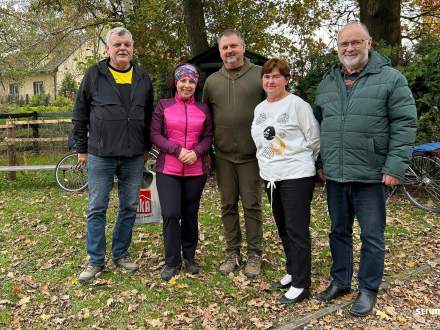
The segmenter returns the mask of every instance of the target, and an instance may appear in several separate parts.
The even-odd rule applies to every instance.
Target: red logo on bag
[[[151,191],[148,189],[140,189],[139,203],[137,211],[138,214],[147,215],[151,215],[152,213],[152,208]]]

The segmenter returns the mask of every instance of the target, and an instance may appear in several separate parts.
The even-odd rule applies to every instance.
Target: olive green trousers
[[[216,175],[221,197],[221,203],[222,219],[226,244],[226,249],[228,253],[235,252],[239,254],[241,249],[242,236],[240,226],[238,206],[238,201],[241,200],[244,213],[244,225],[246,237],[248,254],[256,254],[261,255],[262,249],[263,230],[262,225],[261,201],[262,183],[259,174],[258,163],[256,159],[245,163],[236,163],[223,159],[216,158]]]

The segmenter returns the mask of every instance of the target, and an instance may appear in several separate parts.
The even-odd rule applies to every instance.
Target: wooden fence
[[[0,114],[0,119],[5,119],[6,117],[5,123],[0,125],[0,129],[7,130],[6,136],[0,144],[7,147],[8,166],[0,166],[0,172],[9,172],[7,177],[11,180],[15,180],[17,171],[42,170],[50,170],[55,168],[55,165],[27,165],[21,166],[17,165],[16,149],[18,144],[27,144],[32,143],[32,149],[34,153],[39,153],[39,143],[67,142],[68,137],[39,137],[39,129],[40,125],[63,125],[67,123],[71,123],[71,118],[45,119],[48,118],[55,117],[61,115],[65,117],[71,117],[71,113],[34,113],[30,114]],[[17,137],[17,128],[25,126],[26,126],[32,130],[32,137]],[[16,120],[21,118],[33,118],[29,120]]]

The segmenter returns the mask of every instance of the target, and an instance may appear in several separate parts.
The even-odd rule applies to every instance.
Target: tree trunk
[[[184,20],[188,36],[191,52],[192,57],[196,56],[209,48],[207,40],[206,28],[203,10],[202,0],[183,0]]]
[[[367,27],[374,41],[378,43],[383,43],[391,47],[391,59],[394,65],[398,64],[400,56],[401,42],[401,25],[400,20],[401,0],[358,0],[360,9],[360,19]]]

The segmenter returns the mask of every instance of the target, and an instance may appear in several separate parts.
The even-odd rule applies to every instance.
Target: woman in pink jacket
[[[179,272],[182,264],[182,255],[185,270],[193,275],[199,272],[199,266],[194,259],[198,238],[198,213],[200,200],[207,177],[208,168],[205,158],[212,143],[212,128],[211,115],[207,106],[195,101],[194,95],[198,87],[199,79],[199,72],[195,67],[189,64],[183,64],[176,67],[173,74],[174,99],[161,99],[157,105],[153,114],[151,126],[151,140],[159,148],[160,152],[156,163],[157,185],[162,211],[163,221],[163,231],[165,254],[165,266],[161,274],[162,279],[168,281]]]

